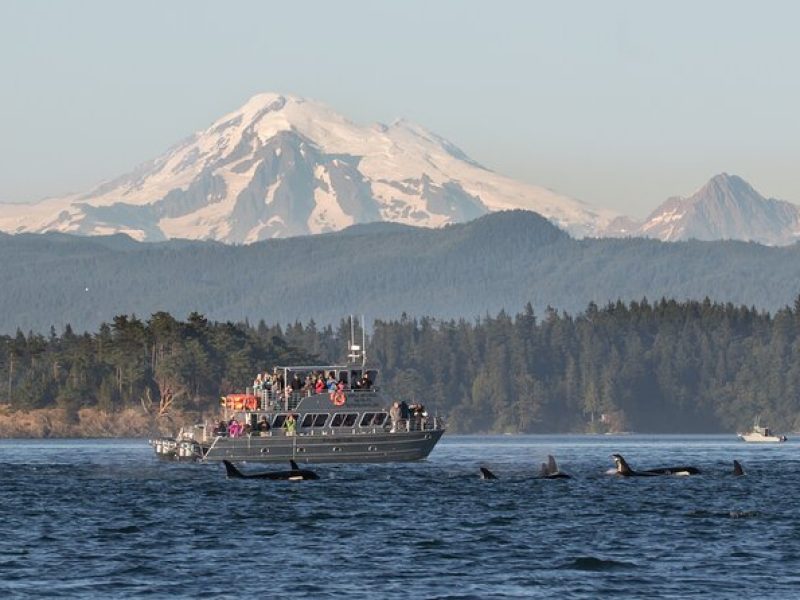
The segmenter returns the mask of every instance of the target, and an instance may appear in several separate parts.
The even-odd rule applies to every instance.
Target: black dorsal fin
[[[552,475],[558,473],[558,467],[555,459],[552,455],[548,455],[547,472],[548,475]]]
[[[497,479],[496,475],[495,475],[488,469],[484,467],[480,467],[481,478],[484,479]]]
[[[243,478],[244,476],[232,463],[226,460],[222,460],[226,470],[226,474],[228,478]]]
[[[290,459],[290,465],[292,470],[300,470],[299,467],[296,462],[292,459]]]
[[[738,460],[733,460],[733,475],[736,476],[742,476],[745,474],[742,466],[739,462]]]
[[[617,454],[612,455],[615,459],[617,471],[620,475],[630,475],[634,473],[622,455],[617,453]]]

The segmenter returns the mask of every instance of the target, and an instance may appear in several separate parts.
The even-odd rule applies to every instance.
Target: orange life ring
[[[237,410],[255,410],[258,404],[257,396],[245,394],[230,394],[225,397],[225,404],[228,409]]]
[[[342,390],[338,390],[331,395],[331,398],[334,405],[339,406],[343,406],[346,401],[346,396]]]

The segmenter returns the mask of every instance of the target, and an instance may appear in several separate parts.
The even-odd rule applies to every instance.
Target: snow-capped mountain
[[[693,239],[704,240],[716,240],[731,239],[757,242],[768,245],[784,245],[793,243],[800,238],[800,207],[789,202],[763,197],[745,181],[737,176],[724,173],[714,177],[695,193],[687,198],[673,197],[667,200],[648,216],[644,223],[638,224],[618,218],[611,222],[604,232],[608,236],[643,236],[669,241]]]
[[[450,143],[419,126],[402,120],[389,125],[358,126],[320,103],[289,95],[261,94],[156,159],[85,194],[45,200],[32,205],[0,204],[0,230],[10,232],[57,231],[89,235],[123,232],[138,240],[156,241],[171,238],[210,239],[233,243],[248,243],[264,239],[339,230],[352,224],[383,220],[431,227],[468,220],[492,211],[518,208],[536,211],[574,235],[596,235],[614,216],[538,186],[517,182],[483,168]]]

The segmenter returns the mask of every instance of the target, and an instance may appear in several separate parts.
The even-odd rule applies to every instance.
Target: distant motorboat
[[[736,434],[740,439],[746,442],[761,443],[778,443],[787,441],[787,437],[784,435],[776,435],[767,427],[760,426],[759,420],[757,417],[750,432]]]

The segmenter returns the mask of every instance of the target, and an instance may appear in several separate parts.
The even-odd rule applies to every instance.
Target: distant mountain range
[[[542,319],[548,306],[574,313],[584,310],[591,301],[601,305],[615,301],[703,298],[773,310],[794,303],[800,290],[800,245],[773,247],[735,241],[666,243],[647,239],[574,239],[537,214],[521,211],[504,211],[484,216],[470,222],[432,229],[385,223],[357,225],[335,233],[270,240],[244,245],[175,240],[157,243],[139,243],[123,235],[86,237],[57,234],[0,235],[0,282],[0,334],[32,330],[46,333],[52,324],[59,330],[68,322],[77,330],[93,329],[119,314],[136,314],[143,319],[160,310],[182,319],[195,310],[214,320],[243,320],[287,323],[314,319],[319,324],[336,323],[347,314],[365,314],[369,320],[407,315],[470,319],[504,309],[515,313],[530,301]]]
[[[519,209],[537,212],[575,237],[650,237],[666,241],[734,239],[773,245],[792,244],[800,235],[800,208],[788,202],[763,197],[741,178],[721,173],[688,198],[670,198],[642,222],[590,206],[547,189],[509,179],[482,167],[448,141],[404,119],[388,125],[359,126],[321,103],[298,97],[266,93],[252,97],[247,103],[134,171],[83,193],[26,204],[0,204],[0,231],[12,233],[56,231],[90,236],[124,233],[139,241],[162,241],[175,238],[241,243],[337,231],[355,224],[382,221],[429,227],[465,222],[499,210]]]

